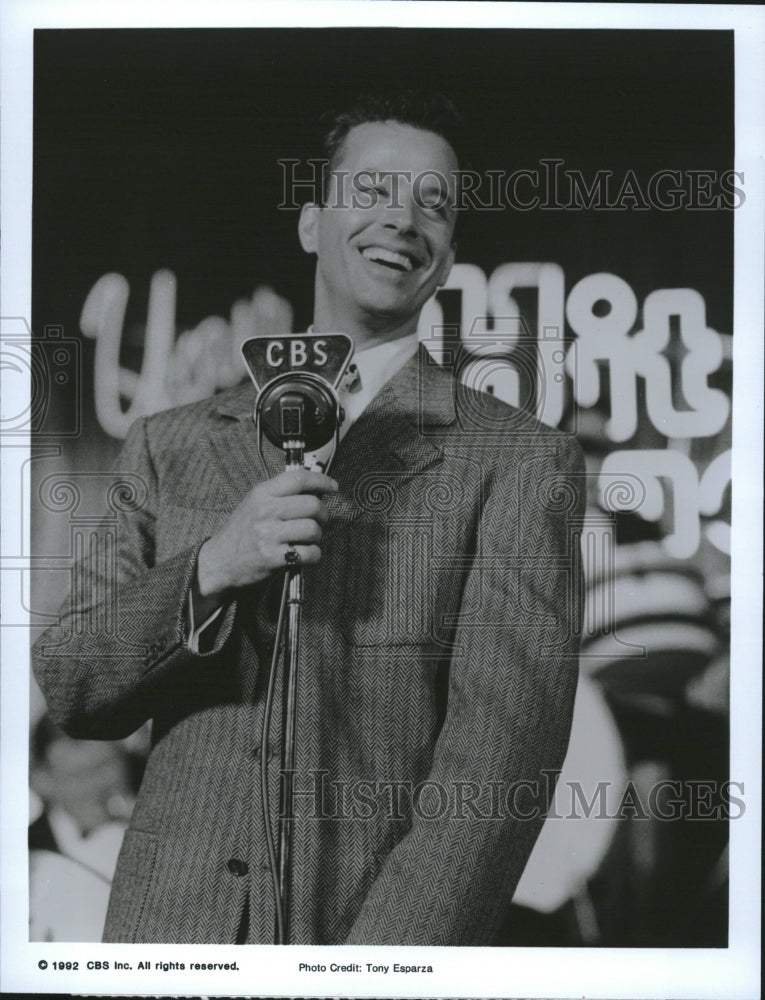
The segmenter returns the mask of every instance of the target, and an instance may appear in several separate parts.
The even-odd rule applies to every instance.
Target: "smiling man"
[[[74,736],[120,738],[152,719],[152,751],[114,881],[104,937],[109,941],[272,943],[275,911],[264,824],[277,828],[275,810],[265,817],[260,784],[262,752],[266,753],[271,804],[279,801],[279,705],[264,752],[259,740],[285,557],[293,547],[305,566],[305,598],[299,703],[290,941],[305,944],[493,944],[539,831],[566,750],[576,684],[581,591],[578,534],[583,502],[581,452],[571,439],[487,395],[464,389],[451,368],[436,365],[417,343],[418,314],[453,266],[457,166],[448,101],[406,96],[366,100],[335,120],[325,145],[331,167],[322,204],[305,205],[298,224],[302,247],[316,256],[314,331],[350,334],[359,376],[342,393],[346,417],[331,479],[317,471],[283,473],[281,452],[267,446],[260,461],[253,421],[254,389],[246,384],[207,401],[139,420],[130,431],[118,469],[141,478],[141,501],[120,505],[116,580],[104,575],[104,560],[83,561],[59,626],[37,645],[34,669],[55,719]]]

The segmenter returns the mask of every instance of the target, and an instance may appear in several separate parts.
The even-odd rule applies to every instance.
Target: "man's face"
[[[454,260],[455,192],[457,161],[451,146],[437,134],[392,121],[358,125],[349,131],[333,171],[325,206],[306,206],[301,216],[300,233],[304,249],[317,253],[316,306],[344,329],[396,327],[402,332],[415,328],[421,307],[447,277]]]

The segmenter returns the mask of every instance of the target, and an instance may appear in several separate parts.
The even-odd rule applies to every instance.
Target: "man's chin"
[[[423,306],[432,293],[421,294],[414,296],[397,294],[394,289],[376,289],[359,296],[357,300],[360,307],[367,315],[384,317],[404,322],[410,318],[416,321]]]
[[[421,306],[414,308],[409,303],[405,306],[399,303],[376,300],[365,302],[361,307],[361,311],[369,328],[376,329],[385,326],[395,325],[400,326],[409,326],[411,321],[412,328],[416,328]]]

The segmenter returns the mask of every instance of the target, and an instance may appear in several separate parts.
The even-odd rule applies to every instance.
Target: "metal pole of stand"
[[[282,766],[282,778],[280,790],[279,835],[279,888],[283,918],[283,939],[280,943],[287,944],[290,940],[291,894],[291,873],[293,813],[297,731],[297,703],[299,670],[300,636],[303,601],[303,575],[300,565],[287,567],[288,581],[286,652],[284,682],[284,720],[281,758]],[[288,452],[287,470],[298,470],[303,468],[303,447],[295,442],[295,447]]]

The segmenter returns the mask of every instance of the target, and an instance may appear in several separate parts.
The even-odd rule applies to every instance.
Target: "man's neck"
[[[417,317],[409,317],[403,324],[380,316],[371,317],[338,315],[334,311],[322,309],[317,302],[312,327],[313,332],[320,333],[343,332],[352,337],[357,352],[414,334],[417,329]]]

